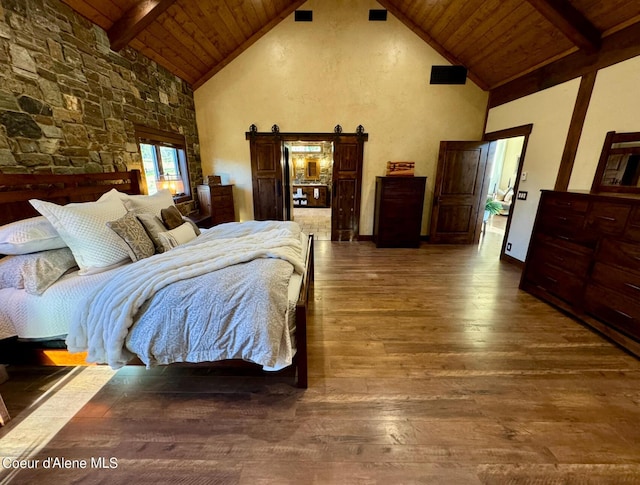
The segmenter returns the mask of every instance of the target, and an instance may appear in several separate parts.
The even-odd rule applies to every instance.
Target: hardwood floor
[[[369,484],[424,483],[430,484],[523,483],[565,484],[640,483],[640,361],[572,319],[518,289],[520,270],[498,260],[499,236],[488,232],[481,246],[423,246],[418,249],[376,249],[372,242],[348,243],[316,242],[316,277],[309,333],[310,379],[307,391],[291,387],[291,375],[254,375],[228,376],[228,372],[203,369],[121,369],[34,457],[42,461],[48,457],[117,459],[117,468],[33,469],[14,472],[12,483],[89,483]],[[10,412],[22,393],[7,381],[0,389]],[[27,412],[25,408],[0,433],[0,451]]]

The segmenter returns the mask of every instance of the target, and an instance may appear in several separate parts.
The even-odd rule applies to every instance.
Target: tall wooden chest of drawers
[[[534,295],[557,306],[583,321],[636,354],[640,356],[640,199],[628,197],[581,193],[543,191],[521,281],[520,287]]]
[[[210,222],[210,226],[214,226],[222,223],[235,221],[235,213],[233,197],[233,185],[197,185],[197,191],[201,214],[207,214],[211,216]]]
[[[384,177],[378,176],[376,180],[374,224],[373,237],[377,247],[418,247],[420,243],[420,234],[425,193],[426,177],[402,177],[398,176]]]

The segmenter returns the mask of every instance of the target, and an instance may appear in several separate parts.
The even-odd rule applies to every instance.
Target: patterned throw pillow
[[[106,223],[108,227],[112,229],[127,245],[129,255],[134,262],[152,256],[155,252],[154,242],[149,237],[142,224],[133,213],[128,212],[122,217],[115,221],[110,221]]]
[[[164,252],[164,248],[162,242],[159,237],[159,234],[167,231],[167,229],[159,218],[152,214],[141,213],[136,215],[137,217],[144,227],[148,235],[154,243],[156,252],[160,253]]]
[[[64,248],[49,250],[29,254],[10,256],[0,259],[0,288],[9,288],[24,289],[28,294],[40,295],[61,277],[70,270],[77,267],[76,262],[70,249]]]

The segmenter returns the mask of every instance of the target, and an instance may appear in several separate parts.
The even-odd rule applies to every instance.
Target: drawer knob
[[[615,222],[617,218],[605,216],[597,216],[597,218],[603,220],[611,222]]]

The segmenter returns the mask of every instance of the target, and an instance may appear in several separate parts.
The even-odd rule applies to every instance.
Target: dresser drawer
[[[545,240],[538,237],[538,244],[534,245],[531,256],[535,264],[538,264],[560,268],[577,276],[582,277],[586,276],[591,259],[592,251],[584,252],[577,252],[567,248],[562,240]]]
[[[597,260],[635,271],[640,271],[640,245],[609,238],[604,238],[596,255]]]
[[[382,197],[385,199],[393,198],[404,199],[415,199],[420,197],[424,190],[425,181],[421,178],[405,177],[388,177],[385,181],[382,190]]]
[[[640,241],[640,206],[635,206],[632,210],[628,219],[627,226],[625,232],[625,236],[630,239],[637,241]]]
[[[614,292],[593,284],[589,284],[587,288],[585,299],[585,309],[589,314],[619,330],[637,339],[640,339],[640,306],[636,300],[629,299]]]
[[[555,211],[554,213],[544,214],[540,219],[538,225],[538,231],[544,234],[573,243],[590,247],[594,247],[598,237],[596,233],[584,229],[585,221],[585,215],[576,213],[561,211]]]
[[[233,187],[230,185],[222,185],[218,186],[212,185],[210,188],[212,197],[232,197],[233,191]]]
[[[541,204],[541,209],[546,213],[553,213],[558,211],[578,213],[582,214],[586,213],[589,205],[589,199],[586,197],[576,196],[575,194],[559,193],[543,193]]]
[[[578,303],[584,290],[584,278],[573,275],[553,266],[541,264],[537,260],[533,259],[527,266],[527,272],[525,279],[547,292],[573,305]]]
[[[212,196],[211,204],[214,209],[226,207],[232,207],[233,205],[233,200],[231,197],[227,196]]]
[[[640,273],[626,271],[599,262],[594,265],[591,275],[591,280],[601,286],[630,297],[640,302]]]
[[[594,201],[587,215],[586,224],[590,230],[609,235],[619,235],[623,233],[631,210],[631,206],[627,204],[620,204],[608,202]]]
[[[584,256],[590,258],[593,256],[594,252],[593,248],[590,248],[578,243],[570,241],[566,238],[558,238],[558,237],[540,232],[536,232],[532,240],[532,247],[536,247],[538,244],[547,245],[553,248],[558,248],[561,250],[567,250]]]

